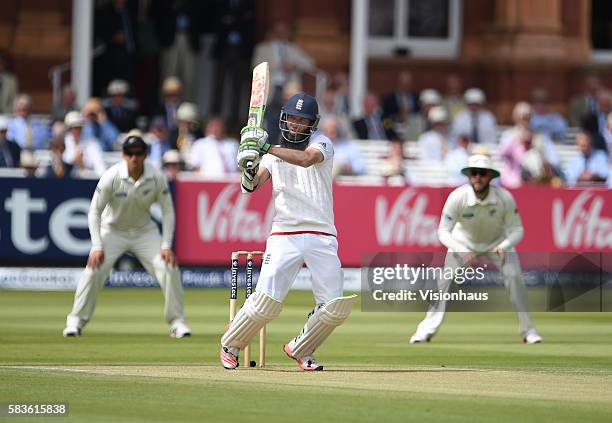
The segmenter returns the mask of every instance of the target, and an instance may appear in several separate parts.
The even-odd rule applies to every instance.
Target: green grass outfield
[[[439,335],[430,344],[408,345],[408,339],[422,313],[362,313],[358,305],[347,323],[338,329],[316,355],[327,366],[324,372],[304,373],[281,352],[282,345],[299,331],[313,302],[310,292],[291,292],[280,317],[268,326],[267,369],[222,370],[218,360],[219,339],[228,317],[227,290],[186,290],[186,313],[195,336],[179,340],[171,339],[162,318],[162,296],[158,289],[106,289],[100,293],[96,315],[80,339],[65,339],[60,335],[74,295],[68,292],[34,292],[0,291],[0,402],[69,402],[70,418],[0,419],[4,421],[169,422],[191,421],[208,422],[396,422],[610,422],[612,418],[612,313],[537,313],[533,316],[546,343],[539,345],[523,345],[518,338],[514,313],[450,313]]]

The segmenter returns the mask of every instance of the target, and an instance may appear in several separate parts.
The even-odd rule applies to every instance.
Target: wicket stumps
[[[246,256],[245,287],[245,301],[251,295],[253,288],[253,257],[258,256],[263,256],[264,252],[260,251],[234,251],[231,255],[231,282],[229,306],[230,310],[229,314],[230,322],[234,319],[237,311],[238,287],[238,280],[239,260],[241,256]],[[266,331],[266,326],[261,328],[259,336],[259,368],[265,367],[265,353]],[[244,367],[255,367],[255,362],[251,362],[251,352],[249,343],[244,349]]]

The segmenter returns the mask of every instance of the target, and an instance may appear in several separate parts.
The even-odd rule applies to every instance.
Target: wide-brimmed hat
[[[464,94],[464,102],[467,104],[474,104],[483,105],[485,101],[485,95],[483,91],[481,89],[477,88],[471,88],[467,90],[466,90]]]
[[[71,128],[78,127],[82,127],[85,125],[85,121],[80,112],[76,111],[71,111],[66,114],[66,115],[64,119],[64,124],[65,122],[66,127]]]
[[[463,168],[461,171],[465,176],[469,176],[469,169],[487,169],[492,171],[493,178],[500,176],[500,172],[494,168],[490,157],[485,155],[480,154],[476,154],[469,157],[467,167]]]
[[[110,82],[107,88],[107,91],[108,95],[126,95],[129,90],[129,85],[127,81],[120,79],[115,79]]]
[[[178,150],[168,150],[163,154],[163,158],[162,161],[164,165],[169,164],[180,164],[181,160],[180,154]]]

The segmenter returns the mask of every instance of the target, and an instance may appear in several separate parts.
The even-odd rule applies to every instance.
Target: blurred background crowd
[[[364,92],[359,115],[351,114],[349,96],[352,89],[347,71],[322,72],[314,58],[293,41],[292,27],[284,20],[273,21],[259,40],[255,32],[257,11],[255,1],[138,1],[116,0],[95,2],[94,45],[92,97],[78,105],[75,87],[65,83],[59,96],[46,113],[33,114],[33,110],[41,110],[21,87],[19,74],[12,72],[10,54],[0,53],[0,168],[0,175],[15,175],[15,169],[30,177],[65,178],[96,177],[120,157],[120,143],[127,133],[141,133],[150,145],[149,163],[164,170],[170,179],[185,175],[206,179],[230,178],[237,173],[235,159],[239,129],[246,121],[252,66],[264,60],[271,64],[271,79],[265,124],[272,140],[279,140],[278,118],[283,102],[294,93],[305,88],[305,78],[315,77],[321,117],[319,129],[333,141],[335,149],[335,175],[341,181],[374,181],[397,184],[456,185],[466,181],[459,170],[466,164],[468,155],[478,151],[492,156],[502,172],[501,184],[513,188],[528,184],[563,186],[612,183],[609,173],[612,147],[612,93],[596,72],[584,72],[582,90],[567,101],[562,114],[554,110],[547,87],[533,86],[527,97],[512,103],[511,122],[488,107],[486,87],[467,85],[459,73],[447,71],[437,89],[415,84],[414,72],[407,66],[396,70],[391,90]]]

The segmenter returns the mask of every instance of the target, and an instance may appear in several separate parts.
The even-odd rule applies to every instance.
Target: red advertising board
[[[336,185],[334,189],[335,221],[338,232],[340,258],[344,266],[355,267],[360,265],[362,253],[393,251],[445,251],[437,239],[436,230],[443,205],[452,188],[433,188]],[[176,211],[177,215],[176,250],[181,263],[192,265],[218,265],[228,263],[231,251],[264,249],[274,212],[270,184],[263,190],[251,195],[241,195],[239,184],[223,182],[195,182],[179,181],[176,187]],[[557,189],[529,187],[513,191],[525,226],[525,237],[518,247],[518,251],[549,252],[594,251],[612,251],[612,191],[595,189]]]

